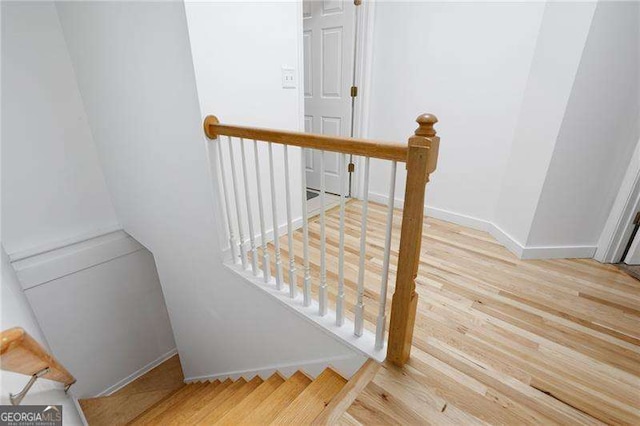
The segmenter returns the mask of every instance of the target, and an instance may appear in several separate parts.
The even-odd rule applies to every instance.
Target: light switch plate
[[[296,88],[297,86],[297,81],[296,76],[295,69],[286,67],[282,67],[282,87],[285,88]]]

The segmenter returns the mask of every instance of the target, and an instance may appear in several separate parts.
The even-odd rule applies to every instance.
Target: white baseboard
[[[511,252],[519,258],[522,259],[523,254],[525,251],[525,247],[521,244],[514,238],[495,224],[487,222],[488,226],[487,232],[488,232],[501,244]]]
[[[295,231],[302,227],[303,224],[302,217],[299,217],[292,220],[292,227],[294,231]],[[266,243],[272,242],[274,236],[273,227],[265,230]],[[288,226],[286,222],[279,225],[278,230],[279,235],[286,235],[288,232]],[[262,243],[262,238],[261,234],[258,229],[258,233],[254,235],[254,239],[256,247],[260,247]],[[223,259],[229,259],[230,255],[230,248],[228,244],[223,250]],[[243,245],[247,252],[251,249],[250,244],[250,238],[245,238]]]
[[[78,413],[79,417],[81,421],[84,426],[89,426],[88,423],[81,406],[79,403],[78,398],[74,397],[71,397],[71,398],[76,409]]]
[[[425,215],[437,219],[453,223],[470,228],[489,232],[493,225],[489,222],[481,219],[466,215],[461,214],[438,208],[427,206],[425,206]]]
[[[520,259],[529,259],[578,258],[592,258],[596,252],[597,246],[526,246],[522,244],[494,223],[482,219],[453,212],[446,210],[425,205],[425,215],[431,217],[474,229],[488,232],[501,244]],[[370,192],[368,197],[371,201],[383,204],[387,204],[388,197],[386,195]],[[403,208],[403,200],[395,197],[394,202],[394,207],[399,208]]]
[[[326,368],[331,367],[348,380],[362,365],[366,361],[365,357],[359,356],[355,354],[323,359],[309,360],[301,363],[275,364],[256,369],[238,371],[234,371],[212,375],[197,376],[185,378],[185,382],[188,383],[231,379],[235,381],[241,377],[248,381],[257,376],[265,380],[273,374],[277,372],[285,378],[289,377],[297,371],[302,371],[310,377],[315,378]]]
[[[561,258],[565,259],[580,258],[593,258],[598,246],[529,246],[524,249],[520,259],[556,259]]]
[[[136,371],[125,378],[110,386],[94,397],[99,397],[108,396],[112,394],[121,389],[143,375],[164,362],[178,353],[176,348],[174,348],[144,366]]]

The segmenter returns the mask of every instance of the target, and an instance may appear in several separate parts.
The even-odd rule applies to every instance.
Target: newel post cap
[[[436,136],[436,131],[433,126],[439,121],[436,116],[432,114],[426,113],[417,117],[416,122],[420,125],[415,131],[415,136],[420,136],[429,137]]]

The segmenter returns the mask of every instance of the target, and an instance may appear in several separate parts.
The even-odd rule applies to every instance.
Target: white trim
[[[99,397],[108,396],[116,392],[136,380],[178,353],[177,349],[174,348],[152,361],[128,376],[107,388],[95,396],[95,398]]]
[[[488,222],[488,227],[487,231],[501,244],[511,252],[519,258],[522,259],[525,248],[514,238],[506,232],[496,225]]]
[[[425,215],[431,217],[475,229],[489,232],[493,225],[489,222],[478,218],[453,212],[446,210],[425,205]],[[388,196],[383,194],[373,192],[369,191],[369,198],[370,201],[386,205],[388,204]],[[395,197],[394,202],[394,208],[398,208],[403,209],[403,198]]]
[[[360,29],[356,43],[357,45],[356,50],[357,52],[354,64],[356,68],[355,77],[355,84],[359,89],[354,105],[354,137],[359,138],[367,138],[370,109],[371,78],[373,59],[373,44],[374,24],[375,2],[366,1],[355,7],[360,8],[358,27]],[[361,164],[361,157],[354,156],[355,171],[352,178],[351,187],[351,191],[352,197],[360,198],[363,180],[363,176]]]
[[[316,378],[325,368],[330,367],[347,379],[351,378],[367,359],[357,354],[326,358],[310,360],[297,363],[291,363],[275,364],[255,369],[241,370],[212,375],[196,376],[185,378],[185,383],[220,380],[221,381],[228,379],[237,380],[241,377],[248,381],[257,376],[265,380],[276,372],[285,378],[289,377],[298,371],[302,371],[312,378]]]
[[[304,94],[304,80],[303,76],[304,64],[304,46],[303,48],[304,40],[304,21],[302,0],[295,3],[297,7],[296,16],[298,17],[296,23],[296,30],[298,35],[297,40],[297,52],[298,54],[297,73],[296,77],[298,82],[297,88],[298,94],[297,106],[298,114],[298,131],[304,132],[305,101]],[[305,161],[301,153],[300,160]]]
[[[72,244],[63,244],[58,247],[17,260],[11,263],[15,270],[23,289],[28,289],[77,272],[128,254],[144,249],[143,246],[123,231],[121,230],[101,235]]]
[[[78,235],[70,238],[48,243],[28,249],[10,253],[8,253],[9,259],[11,263],[30,257],[43,254],[95,238],[123,229],[119,224],[116,224],[111,226],[103,228],[99,228],[87,233]]]
[[[323,316],[318,315],[318,301],[312,300],[310,305],[305,308],[302,291],[294,299],[290,298],[287,286],[283,286],[281,290],[277,289],[274,277],[266,285],[261,272],[258,276],[253,276],[250,270],[243,271],[241,265],[224,263],[228,268],[239,276],[243,278],[247,285],[252,285],[272,296],[293,312],[299,315],[317,327],[331,337],[345,344],[366,357],[372,358],[381,363],[386,357],[386,344],[379,350],[375,350],[375,334],[364,329],[362,336],[354,336],[354,323],[345,319],[343,326],[335,326],[335,312],[330,310]]]
[[[640,208],[640,140],[630,161],[630,162],[620,187],[620,190],[614,202],[598,242],[594,258],[599,261],[605,263],[614,263],[620,261],[627,242],[631,235],[633,227],[632,222],[635,211]]]
[[[302,216],[292,220],[292,228],[294,232],[301,228],[303,223]],[[266,243],[273,242],[273,227],[272,227],[265,231]],[[278,226],[278,231],[279,235],[286,235],[288,231],[287,223],[283,223]],[[261,232],[258,231],[254,236],[256,247],[260,247],[262,244],[262,237]],[[223,259],[226,260],[230,258],[230,248],[228,242],[223,249]],[[250,248],[248,244],[250,240],[248,236],[243,242],[243,246],[248,252]]]
[[[81,421],[84,426],[89,426],[88,422],[85,416],[81,406],[77,397],[71,397],[73,403],[75,407]]]
[[[569,259],[576,258],[592,258],[597,248],[596,246],[529,246],[524,248],[522,255],[519,257],[522,259],[550,259],[565,258]]]
[[[425,215],[430,217],[468,227],[474,229],[488,232],[501,244],[520,259],[541,259],[564,258],[592,258],[596,250],[596,246],[524,246],[518,241],[494,223],[474,217],[438,208],[425,205]],[[370,191],[369,196],[369,200],[382,204],[387,205],[388,196]],[[403,204],[403,199],[396,197],[394,201],[394,207],[398,208],[402,208]]]

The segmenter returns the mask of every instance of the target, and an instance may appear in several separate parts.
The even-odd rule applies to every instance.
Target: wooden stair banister
[[[403,162],[407,160],[408,147],[404,144],[392,142],[388,142],[305,133],[221,124],[220,124],[216,116],[210,115],[205,118],[204,127],[205,133],[209,139],[216,139],[218,135],[222,135],[241,138],[259,140],[300,147],[369,157]]]
[[[239,138],[241,144],[244,139],[294,146],[307,149],[313,149],[406,163],[407,172],[395,290],[392,300],[387,351],[387,360],[399,366],[406,364],[410,354],[418,297],[414,287],[419,264],[424,212],[425,191],[429,176],[436,168],[440,140],[434,128],[437,118],[430,114],[422,114],[416,120],[419,126],[406,144],[353,138],[221,124],[216,116],[210,115],[205,118],[203,125],[206,136],[210,139],[216,139],[220,136],[227,136],[231,145],[231,138]],[[380,307],[382,320],[378,326],[384,333],[384,309]],[[233,228],[229,225],[230,238],[233,244]],[[356,312],[356,317],[362,321],[363,314]],[[365,176],[367,176],[368,164],[368,159],[365,163]],[[393,208],[389,210],[388,219],[392,217]],[[321,228],[321,241],[325,240]],[[276,244],[276,257],[280,254]],[[395,162],[392,168],[395,177]],[[367,196],[363,200],[366,208]],[[363,217],[367,209],[363,207]]]
[[[1,346],[0,347],[0,369],[25,375],[32,376],[48,367],[48,372],[40,377],[59,382],[65,384],[67,387],[72,385],[76,380],[65,367],[60,364],[57,360],[23,329],[19,327],[15,327],[4,331],[0,333]]]

